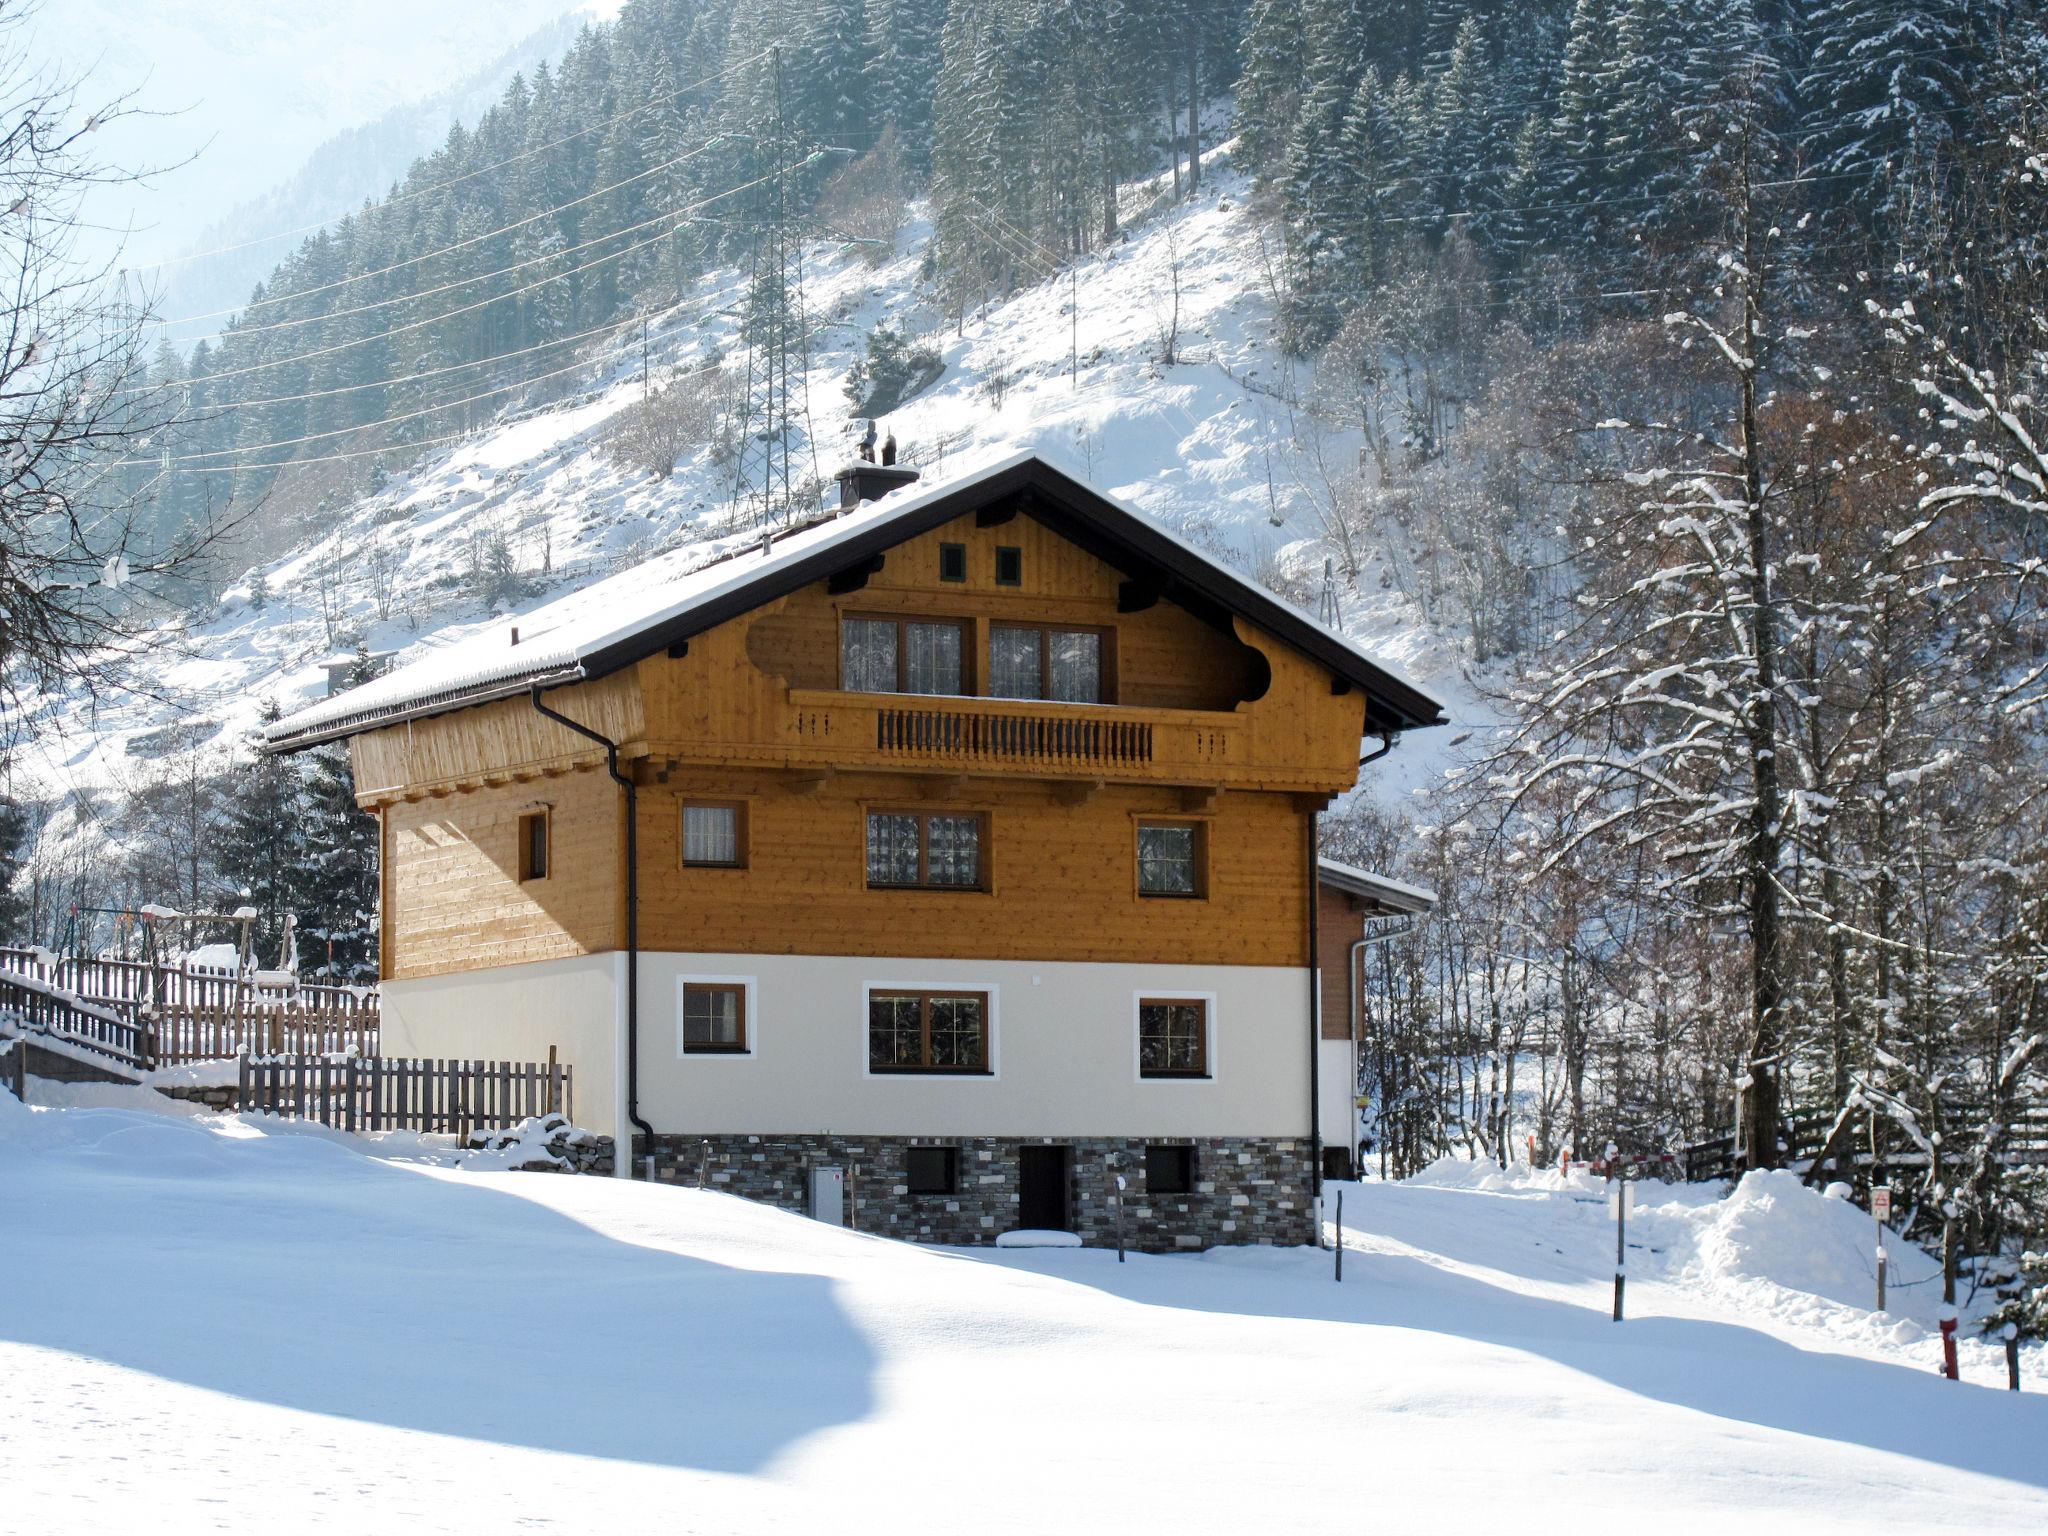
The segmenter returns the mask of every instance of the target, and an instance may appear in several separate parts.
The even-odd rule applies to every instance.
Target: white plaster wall
[[[1348,1148],[1355,1156],[1357,1139],[1356,1093],[1353,1087],[1354,1061],[1351,1043],[1346,1041],[1321,1040],[1319,1044],[1320,1055],[1319,1072],[1320,1133],[1324,1147]]]
[[[614,1086],[618,964],[611,953],[418,979],[382,982],[380,1053],[388,1056],[545,1062],[550,1044],[573,1069],[574,1119],[587,1128],[616,1135],[620,1096]]]
[[[641,1110],[659,1131],[891,1134],[1246,1136],[1304,1135],[1308,1128],[1308,971],[1302,968],[1212,967],[661,953],[641,957]],[[866,995],[870,986],[969,986],[991,994],[994,1074],[986,1077],[868,1075]],[[1140,1081],[1136,1063],[1137,998],[1179,994],[1210,999],[1209,1079]],[[686,977],[748,984],[750,1053],[739,1056],[680,1053],[680,982]]]

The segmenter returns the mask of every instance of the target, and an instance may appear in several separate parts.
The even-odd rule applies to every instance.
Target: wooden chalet
[[[1148,520],[1030,454],[939,485],[916,488],[912,471],[861,463],[841,474],[842,509],[795,529],[657,559],[290,715],[269,731],[273,751],[349,739],[359,800],[382,824],[383,1049],[393,1055],[541,1059],[553,1045],[575,1066],[581,1120],[620,1139],[622,1171],[701,1183],[802,1208],[838,1196],[863,1228],[951,1242],[1046,1226],[1108,1241],[1119,1175],[1131,1238],[1154,1247],[1306,1240],[1319,1173],[1324,1023],[1316,1014],[1319,811],[1357,780],[1364,743],[1441,722],[1437,702],[1319,624]]]

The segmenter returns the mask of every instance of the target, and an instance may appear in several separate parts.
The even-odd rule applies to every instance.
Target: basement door
[[[1018,1225],[1022,1230],[1066,1231],[1070,1225],[1070,1150],[1067,1146],[1027,1145],[1019,1148],[1019,1183],[1020,1199]]]

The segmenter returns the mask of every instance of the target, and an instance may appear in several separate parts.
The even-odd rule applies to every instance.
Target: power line
[[[708,76],[611,118],[427,188],[400,194],[369,205],[368,212],[379,213],[448,190],[599,131],[736,73],[767,55],[768,49],[762,49]],[[366,211],[353,208],[314,223],[214,249],[177,256],[134,271],[148,272],[238,251],[303,234],[313,233]]]

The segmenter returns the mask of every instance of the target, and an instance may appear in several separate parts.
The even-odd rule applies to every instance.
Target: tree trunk
[[[1200,38],[1199,23],[1191,20],[1186,50],[1187,132],[1188,165],[1187,194],[1191,199],[1200,186],[1199,62]]]

